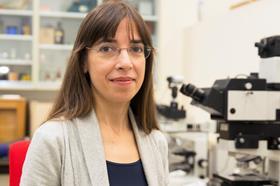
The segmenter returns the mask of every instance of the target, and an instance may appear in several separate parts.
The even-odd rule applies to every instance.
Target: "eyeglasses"
[[[115,46],[111,44],[102,44],[98,46],[90,48],[91,47],[85,47],[89,50],[93,50],[97,52],[99,56],[107,59],[111,59],[115,58],[119,56],[122,50],[127,50],[128,53],[131,58],[135,60],[142,60],[146,59],[150,56],[152,49],[153,48],[147,47],[143,46],[145,45],[140,44],[136,44],[131,46],[127,48],[120,48]]]

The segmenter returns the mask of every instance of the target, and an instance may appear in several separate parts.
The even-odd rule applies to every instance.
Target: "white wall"
[[[195,22],[197,18],[196,11],[197,0],[158,0],[159,4],[158,11],[159,9],[159,19],[160,19],[158,31],[159,42],[158,53],[158,63],[156,66],[156,99],[158,103],[169,103],[171,96],[171,91],[167,88],[167,84],[166,77],[172,75],[183,75],[182,62],[184,61],[183,57],[184,49],[184,42],[183,37],[185,28],[191,25]]]
[[[246,6],[235,10],[229,11],[218,18],[206,20],[196,24],[185,30],[183,51],[184,55],[183,60],[181,61],[184,77],[185,75],[187,81],[197,85],[199,87],[210,87],[216,79],[229,77],[233,77],[239,74],[248,74],[251,72],[257,72],[259,65],[259,58],[257,54],[257,48],[254,47],[254,43],[260,40],[261,38],[274,35],[280,35],[280,24],[277,22],[280,17],[280,13],[279,9],[280,5],[280,0],[261,0]],[[189,120],[203,122],[209,120],[209,116],[199,109],[188,105]]]
[[[242,2],[251,1],[249,0],[218,0],[220,1],[214,0],[199,0],[202,2],[201,13],[202,20],[207,20],[216,19],[228,13],[231,6],[234,5],[238,4]],[[256,2],[251,2],[246,5],[242,6],[242,8],[252,3],[252,4]]]

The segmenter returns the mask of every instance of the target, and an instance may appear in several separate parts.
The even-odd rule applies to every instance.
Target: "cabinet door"
[[[32,62],[33,58],[32,54],[33,38],[32,33],[33,25],[33,21],[32,17],[33,13],[32,6],[32,1],[22,4],[8,3],[1,5],[2,9],[0,9],[0,81],[16,81],[31,80]]]

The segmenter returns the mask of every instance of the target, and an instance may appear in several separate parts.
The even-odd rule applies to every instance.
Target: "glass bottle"
[[[31,35],[31,28],[30,23],[28,19],[29,18],[24,18],[22,21],[22,34],[25,35]]]
[[[54,41],[55,39],[55,44],[63,44],[64,42],[64,30],[63,30],[61,22],[58,22],[57,25],[56,29],[55,27],[55,32],[54,37],[55,37]]]
[[[2,19],[0,19],[0,34],[3,33],[4,33],[4,23]]]

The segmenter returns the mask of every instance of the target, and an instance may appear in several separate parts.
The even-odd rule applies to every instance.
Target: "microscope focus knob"
[[[199,161],[198,159],[198,166],[201,168],[207,168],[208,166],[208,161],[204,159],[200,159]]]
[[[245,144],[245,139],[241,137],[240,139],[239,137],[239,143],[243,144],[244,142]]]
[[[246,82],[244,86],[246,90],[251,90],[253,87],[252,83],[248,82],[247,83]]]

